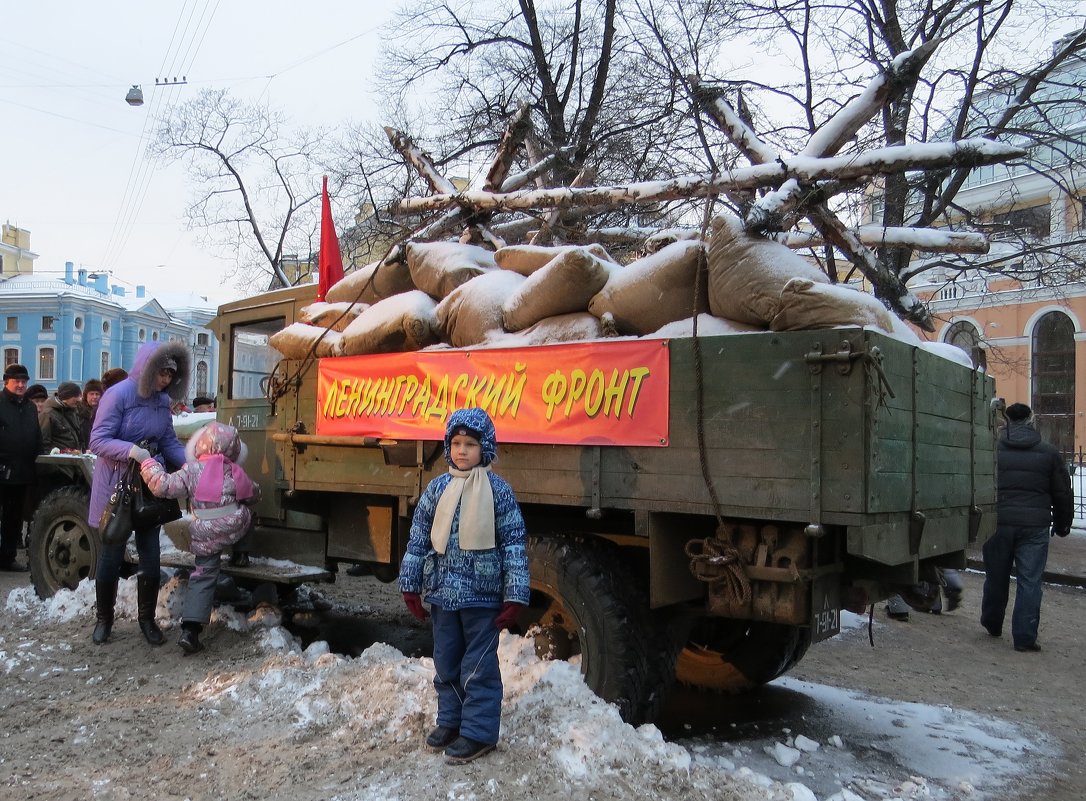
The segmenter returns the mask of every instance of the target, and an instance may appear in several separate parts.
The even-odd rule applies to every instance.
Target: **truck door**
[[[224,316],[217,321],[220,341],[228,352],[226,359],[220,359],[218,418],[236,427],[248,449],[247,470],[252,477],[261,481],[262,499],[253,509],[258,517],[278,517],[274,486],[283,479],[283,471],[270,437],[275,424],[266,392],[269,378],[280,356],[268,343],[269,338],[286,325],[287,309],[278,315],[275,308],[265,307],[252,311],[260,313],[259,319]]]

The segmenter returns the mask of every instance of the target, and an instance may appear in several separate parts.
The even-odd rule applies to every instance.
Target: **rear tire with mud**
[[[28,553],[29,568],[33,585],[39,597],[43,599],[49,598],[61,589],[74,589],[84,578],[94,578],[100,547],[100,542],[97,530],[90,527],[87,521],[89,491],[83,486],[68,486],[55,490],[44,498],[36,510],[30,525]]]
[[[688,643],[678,657],[676,668],[677,680],[684,685],[721,692],[740,693],[769,682],[787,672],[801,660],[811,644],[810,628],[762,622],[715,618],[702,620],[692,630]]]
[[[520,615],[519,622],[527,636],[534,636],[537,655],[545,659],[569,659],[579,657],[581,671],[589,687],[604,700],[615,703],[625,721],[638,724],[651,715],[660,689],[652,667],[656,658],[650,639],[647,605],[634,588],[638,586],[625,568],[619,550],[603,540],[528,538],[531,593],[529,608]]]

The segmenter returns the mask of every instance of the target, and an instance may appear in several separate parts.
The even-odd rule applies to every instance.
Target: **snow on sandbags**
[[[476,277],[454,289],[437,305],[435,331],[440,338],[454,347],[465,347],[483,343],[492,336],[504,333],[502,326],[502,306],[527,281],[524,277],[514,272],[495,270]]]
[[[665,247],[656,253],[638,260],[621,269],[613,271],[604,288],[591,299],[587,310],[599,318],[610,312],[620,333],[642,335],[654,332],[667,323],[686,318],[709,310],[705,276],[702,276],[700,297],[694,298],[694,285],[704,246],[700,241],[678,241]]]
[[[321,358],[332,356],[341,337],[339,332],[320,326],[297,322],[282,329],[269,337],[269,345],[279,352],[287,359],[302,359],[312,355]]]
[[[698,328],[697,335],[703,337],[765,331],[765,327],[761,327],[724,319],[708,314],[700,314],[697,318]],[[653,333],[647,336],[651,338],[688,338],[693,336],[693,316],[685,319],[672,322],[665,325]]]
[[[494,252],[478,246],[453,242],[434,242],[430,243],[408,242],[406,248],[407,263],[414,286],[439,300],[445,298],[453,289],[490,270],[497,269]]]
[[[583,250],[606,262],[615,263],[613,259],[603,246],[596,243],[584,246],[557,246],[517,245],[502,247],[494,253],[495,261],[501,269],[513,271],[525,276],[529,276],[546,265],[558,255],[571,250]]]
[[[504,329],[510,332],[520,331],[546,318],[562,314],[585,311],[591,298],[604,288],[612,272],[620,269],[616,264],[602,260],[586,249],[573,248],[562,250],[541,268],[534,271],[506,301],[502,308]]]
[[[344,356],[417,350],[437,342],[435,309],[437,304],[429,295],[420,290],[413,290],[380,301],[369,307],[353,321],[341,335],[336,355]]]
[[[367,308],[367,304],[361,303],[339,302],[334,303],[324,302],[315,302],[299,310],[299,321],[308,324],[341,332],[360,314]]]
[[[357,301],[371,305],[382,299],[415,289],[407,265],[401,261],[384,264],[374,262],[359,268],[350,273],[331,287],[326,294],[326,302],[348,302]]]
[[[600,339],[619,336],[610,317],[602,319],[583,311],[545,318],[517,333],[491,338],[490,343],[510,347],[520,347]]]
[[[852,325],[876,327],[887,333],[893,333],[895,329],[892,315],[881,302],[872,295],[846,286],[817,283],[805,278],[793,278],[787,282],[780,294],[780,300],[777,314],[771,319],[770,328],[774,331],[813,329]]]
[[[741,221],[731,215],[719,215],[712,220],[708,259],[709,309],[714,316],[754,325],[768,326],[778,312],[782,290],[792,278],[803,278],[818,284],[829,284],[827,277],[814,266],[782,244],[774,241],[754,238],[745,233]]]

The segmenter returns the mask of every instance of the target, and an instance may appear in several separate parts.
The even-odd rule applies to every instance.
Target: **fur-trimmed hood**
[[[185,343],[175,342],[148,342],[139,348],[129,378],[136,382],[138,395],[143,398],[151,397],[157,371],[166,363],[167,359],[173,359],[177,365],[176,377],[165,390],[173,401],[181,401],[186,395],[191,376],[191,358]]]

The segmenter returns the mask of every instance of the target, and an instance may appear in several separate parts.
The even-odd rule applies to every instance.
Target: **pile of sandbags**
[[[672,232],[645,247],[649,255],[620,266],[601,245],[545,247],[518,244],[494,251],[458,242],[407,243],[403,263],[367,265],[344,278],[327,292],[327,301],[302,308],[301,319],[272,337],[272,345],[289,358],[410,351],[442,343],[455,347],[531,345],[622,336],[688,336],[697,315],[699,335],[764,330],[778,331],[856,325],[876,327],[893,334],[904,326],[873,296],[831,283],[817,267],[778,242],[747,236],[739,219],[723,214],[712,220],[709,243]]]

